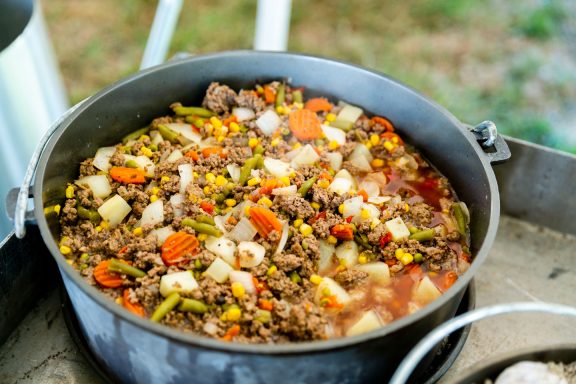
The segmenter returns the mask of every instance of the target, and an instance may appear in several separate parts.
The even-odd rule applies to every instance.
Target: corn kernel
[[[327,121],[331,122],[335,121],[337,116],[336,115],[332,113],[328,113],[325,118],[326,118]]]
[[[337,141],[333,140],[331,140],[328,145],[328,149],[331,150],[336,150],[340,145]]]
[[[266,207],[270,207],[274,204],[273,203],[270,199],[266,197],[262,197],[262,198],[258,200],[258,204],[268,206]]]
[[[294,101],[293,106],[294,106],[298,109],[303,109],[304,105],[303,103],[295,102]]]
[[[292,171],[288,176],[290,177],[288,178],[294,178],[296,176],[296,172]]]
[[[276,147],[280,142],[280,138],[276,138],[271,141],[271,145],[272,147]]]
[[[153,151],[146,147],[142,147],[140,150],[143,155],[147,157],[152,157],[153,155]]]
[[[369,141],[365,143],[365,145],[367,149],[371,149],[373,145],[370,141]]]
[[[225,138],[225,136],[221,135],[217,137],[217,142],[223,142]]]
[[[302,144],[298,142],[296,143],[292,146],[292,148],[293,150],[298,149],[302,146]]]
[[[338,208],[339,213],[342,214],[344,213],[344,208],[345,208],[344,204],[340,204]]]
[[[318,181],[317,184],[320,188],[327,189],[329,187],[330,183],[327,179],[322,179]]]
[[[307,224],[303,223],[299,228],[300,233],[304,236],[308,236],[312,234],[313,230],[311,226]]]
[[[394,150],[394,145],[389,141],[385,141],[383,145],[385,149],[389,152],[392,152],[393,148]]]
[[[321,205],[320,204],[316,202],[313,202],[309,205],[311,205],[311,207],[317,210],[320,209]]]
[[[211,192],[212,191],[210,187],[209,186],[205,186],[203,189],[203,191],[205,195],[209,195]]]
[[[234,297],[241,298],[243,297],[245,293],[245,289],[241,282],[235,282],[231,284],[232,292],[232,293]]]
[[[240,126],[234,121],[230,123],[230,132],[240,132]]]
[[[289,186],[290,184],[290,178],[287,176],[282,176],[284,177],[280,177],[279,179],[282,183],[285,186]]]
[[[69,241],[70,240],[68,236],[63,236],[60,240],[59,244],[62,245],[63,245]]]
[[[60,246],[60,251],[63,255],[67,255],[71,253],[71,248],[65,245],[61,245],[63,246]]]
[[[224,186],[228,183],[227,179],[223,176],[222,175],[218,175],[215,180],[215,184],[218,186]]]
[[[226,314],[227,320],[230,321],[236,322],[236,321],[240,320],[240,318],[242,313],[240,309],[235,307],[231,308],[226,312]]]
[[[109,226],[108,222],[104,220],[103,219],[100,223],[100,225],[103,229],[107,229]]]
[[[401,248],[397,248],[395,252],[395,256],[398,260],[399,259],[404,256],[405,253],[403,249]]]
[[[143,233],[143,231],[141,227],[138,227],[133,230],[133,234],[137,236],[141,236]]]
[[[168,176],[162,176],[161,179],[161,183],[169,182],[170,181],[170,177]]]
[[[408,253],[405,253],[400,259],[401,263],[405,265],[412,263],[414,259],[412,254]]]
[[[254,186],[259,185],[262,180],[260,178],[256,177],[254,178],[252,178],[247,181],[247,185],[250,186]]]
[[[393,143],[397,144],[399,141],[399,140],[397,136],[393,136],[395,137],[391,137],[393,138],[391,139]]]
[[[251,215],[250,214],[250,210],[251,206],[247,204],[246,205],[244,209],[244,214],[247,216]]]
[[[223,214],[227,214],[229,212],[234,208],[231,207],[227,207],[223,209],[222,212]],[[216,209],[218,209],[217,207]]]
[[[299,228],[303,223],[303,220],[301,219],[296,219],[295,221],[294,219],[293,225],[295,228]]]
[[[258,85],[257,84],[255,88],[257,93],[259,94],[263,94],[264,92],[264,90],[262,86]]]
[[[115,299],[115,303],[119,305],[123,305],[123,298],[121,297],[119,297]]]
[[[151,191],[150,189],[152,195],[157,195],[159,193],[160,189],[159,187],[153,187],[152,189],[151,187]]]
[[[384,160],[380,159],[373,159],[373,161],[371,163],[372,167],[376,168],[380,168],[384,166]]]
[[[215,129],[220,129],[222,126],[222,121],[218,118],[216,116],[212,116],[210,119],[210,123],[212,124]]]
[[[189,194],[188,198],[190,202],[196,203],[198,200],[197,196],[193,194]]]
[[[197,240],[200,241],[205,241],[207,239],[208,235],[201,233],[203,234],[198,234],[197,236]]]
[[[285,110],[283,106],[277,106],[276,108],[276,112],[281,115],[285,113]]]
[[[364,219],[369,219],[371,218],[371,214],[369,210],[365,209],[362,209],[361,212],[361,218]]]
[[[374,146],[378,144],[380,140],[380,137],[376,134],[372,134],[370,137],[370,141]]]
[[[314,274],[310,276],[310,282],[311,282],[316,285],[318,285],[322,282],[323,278],[320,276],[316,274]]]
[[[95,230],[98,232],[102,231],[102,227],[101,226],[97,226],[96,225]]]
[[[248,142],[248,144],[250,148],[254,148],[259,144],[259,140],[256,138],[250,138]]]
[[[270,266],[267,272],[267,275],[270,276],[274,274],[277,270],[277,267],[275,265],[271,265],[273,266]]]
[[[210,183],[214,183],[216,179],[216,176],[212,173],[207,173],[205,176],[206,181]]]
[[[448,209],[444,209],[443,208],[442,213],[447,214],[449,213],[449,210]]]
[[[151,195],[150,198],[150,202],[152,203],[158,200],[158,196],[156,195]]]
[[[408,212],[410,211],[410,206],[406,203],[405,202],[404,209],[407,213]]]
[[[150,137],[148,135],[144,134],[140,136],[138,140],[140,141],[149,140],[150,140]]]
[[[57,214],[55,215],[59,215],[60,214],[61,206],[59,204],[55,204],[53,208],[55,213]]]
[[[328,243],[333,245],[337,243],[337,238],[335,236],[331,235],[329,235],[327,239]]]
[[[225,202],[226,206],[230,207],[234,207],[237,203],[238,202],[234,199],[226,199]]]
[[[367,262],[368,261],[366,256],[364,255],[360,255],[358,258],[358,263],[361,264],[366,264]]]
[[[74,195],[75,191],[73,186],[71,185],[69,185],[66,189],[65,193],[66,197],[66,198],[70,199],[74,197]]]

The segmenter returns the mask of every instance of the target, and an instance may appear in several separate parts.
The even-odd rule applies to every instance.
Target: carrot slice
[[[112,167],[109,172],[110,175],[113,180],[126,184],[142,184],[146,181],[145,177],[145,173],[142,169],[123,167]]]
[[[190,158],[194,161],[198,161],[199,160],[199,156],[197,152],[198,151],[192,150],[185,153],[185,156]]]
[[[337,224],[332,227],[330,231],[332,235],[338,239],[343,240],[353,240],[354,238],[352,225],[348,224]]]
[[[213,213],[215,208],[214,205],[208,202],[204,201],[203,200],[200,204],[200,208],[206,212],[206,213],[211,214]]]
[[[223,124],[224,126],[228,126],[233,122],[237,123],[238,121],[236,115],[231,115],[231,116],[223,120]]]
[[[259,234],[263,237],[268,237],[269,233],[273,231],[273,230],[280,231],[282,230],[282,224],[273,212],[265,208],[259,207],[251,207],[249,211],[250,215],[250,221],[254,224]]]
[[[235,324],[235,325],[228,329],[226,333],[221,339],[221,340],[226,341],[232,341],[233,337],[237,336],[240,332],[240,326],[237,324]]]
[[[223,148],[221,147],[209,147],[202,149],[202,154],[205,159],[211,155],[216,154],[220,156],[222,158],[226,158],[226,154],[223,152]]]
[[[362,196],[364,202],[367,202],[369,197],[367,193],[364,189],[361,189],[361,190],[357,192],[358,197],[359,196]]]
[[[300,110],[296,110],[290,113],[289,118],[289,128],[295,137],[301,140],[313,140],[321,137],[322,133],[321,124],[315,112],[307,109],[302,109]]]
[[[264,299],[259,299],[258,302],[258,307],[261,309],[265,310],[272,311],[274,306],[272,301]]]
[[[306,101],[304,108],[311,111],[316,112],[324,111],[326,112],[331,110],[332,108],[332,104],[325,98],[320,97],[316,98],[312,98]]]
[[[123,292],[123,306],[129,311],[141,317],[145,317],[145,312],[144,308],[141,304],[137,303],[133,303],[130,301],[129,294],[129,289],[125,289]]]
[[[94,279],[102,286],[106,288],[117,288],[123,285],[123,281],[119,273],[114,272],[109,270],[108,267],[111,260],[104,260],[97,265],[94,269],[93,274]]]
[[[265,101],[268,105],[269,104],[275,103],[276,95],[275,91],[270,87],[268,86],[264,86],[264,95]]]
[[[378,124],[386,128],[387,132],[394,132],[394,128],[391,122],[387,119],[383,117],[379,116],[375,116],[370,119],[370,121],[371,125],[375,125]]]
[[[279,180],[275,179],[266,179],[263,184],[261,188],[259,189],[259,193],[263,195],[267,195],[272,193],[272,190],[283,185]]]
[[[168,237],[163,244],[161,248],[162,254],[161,256],[163,261],[166,266],[174,265],[184,260],[184,256],[188,254],[191,255],[195,254],[199,244],[197,238],[193,235],[183,232],[176,232]]]
[[[457,273],[453,271],[448,271],[443,277],[442,282],[442,286],[443,290],[447,290],[448,289],[457,281],[458,277]]]

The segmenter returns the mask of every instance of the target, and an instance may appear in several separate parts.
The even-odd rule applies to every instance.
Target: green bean
[[[210,216],[206,215],[200,215],[196,217],[196,221],[197,221],[201,223],[207,223],[205,224],[215,225],[214,219]]]
[[[422,263],[423,261],[423,255],[421,253],[418,253],[414,254],[414,262],[418,264]]]
[[[78,207],[77,205],[77,211],[78,215],[80,218],[87,219],[95,223],[100,222],[101,218],[98,212],[95,210],[88,209],[84,207],[79,205]]]
[[[428,241],[433,239],[435,235],[436,232],[434,228],[429,228],[431,229],[428,229],[416,232],[410,235],[409,239],[413,240],[422,241]]]
[[[264,159],[262,155],[260,154],[256,154],[255,153],[254,158],[256,158],[256,164],[255,168],[258,169],[260,169],[264,167]]]
[[[258,145],[254,150],[253,152],[256,156],[257,154],[261,155],[264,154],[265,150],[263,146],[262,145]]]
[[[125,144],[130,141],[132,140],[136,140],[141,136],[148,133],[149,129],[149,127],[145,127],[140,129],[139,129],[127,135],[122,139],[122,143]]]
[[[180,105],[172,108],[175,114],[179,116],[183,116],[194,115],[200,117],[211,117],[217,114],[205,108],[199,107],[185,107]]]
[[[354,124],[352,122],[345,120],[340,119],[336,119],[330,123],[330,126],[338,128],[343,130],[347,132],[348,131],[352,128]]]
[[[290,273],[290,278],[292,281],[293,282],[297,284],[301,282],[302,280],[302,279],[296,271],[294,271]]]
[[[202,128],[203,127],[206,120],[203,118],[202,118],[195,116],[186,116],[185,119],[186,122],[192,124],[196,127],[198,128]]]
[[[198,259],[197,258],[194,262],[194,265],[195,269],[201,269],[202,267],[202,262]]]
[[[285,85],[286,84],[282,83],[278,86],[276,94],[275,106],[277,107],[282,106],[285,100]]]
[[[150,320],[154,322],[159,322],[172,310],[176,307],[180,301],[180,295],[176,292],[174,292],[167,297],[166,297],[164,301],[159,305],[151,316]]]
[[[298,193],[304,198],[310,189],[314,185],[318,178],[319,177],[315,176],[310,179],[306,181],[303,183],[302,184],[298,190]]]
[[[216,237],[221,237],[222,233],[219,229],[214,226],[209,224],[203,223],[188,218],[184,218],[181,223],[182,226],[187,226],[195,230],[196,232],[205,234]]]
[[[192,312],[198,314],[202,314],[207,312],[208,311],[208,307],[202,302],[197,300],[185,298],[184,297],[178,307],[178,310],[185,312]]]
[[[179,134],[174,131],[168,127],[164,125],[158,125],[158,130],[160,134],[164,139],[169,141],[174,144],[180,143],[178,142]]]
[[[303,103],[303,96],[301,91],[299,90],[294,90],[292,93],[292,101],[296,103]]]
[[[241,168],[239,180],[238,184],[242,186],[246,183],[250,176],[253,169],[255,169],[258,161],[258,159],[254,157],[247,159]]]
[[[271,312],[267,310],[262,310],[260,309],[256,311],[254,315],[254,320],[260,321],[262,323],[268,323],[271,319]]]
[[[465,236],[466,232],[466,218],[462,209],[462,208],[459,203],[454,203],[452,206],[454,216],[456,220],[458,231],[461,235]]]
[[[128,160],[127,162],[126,160],[125,166],[129,168],[139,168],[139,164],[134,160]]]
[[[354,238],[357,243],[365,248],[370,249],[372,249],[372,247],[368,241],[367,237],[366,235],[357,233],[354,237]]]
[[[108,268],[111,272],[112,271],[128,275],[136,278],[140,278],[146,276],[145,272],[137,268],[124,263],[119,261],[115,259],[111,259]]]
[[[150,150],[154,152],[158,151],[158,146],[155,144],[152,143],[148,146]]]

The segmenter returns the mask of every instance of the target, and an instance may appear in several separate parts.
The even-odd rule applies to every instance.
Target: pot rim
[[[46,145],[40,157],[34,181],[34,211],[44,242],[57,263],[61,273],[65,273],[74,283],[101,306],[122,319],[140,328],[171,340],[201,347],[207,349],[238,353],[283,355],[330,351],[364,343],[391,334],[412,323],[419,321],[438,309],[459,292],[464,290],[488,254],[489,248],[495,238],[499,221],[500,202],[496,178],[488,159],[472,136],[458,119],[442,106],[410,87],[380,72],[347,62],[319,56],[290,52],[255,51],[245,50],[235,50],[205,54],[161,64],[133,74],[110,85],[91,96],[69,111]],[[460,130],[473,149],[486,172],[491,196],[488,230],[469,269],[461,276],[451,288],[431,303],[414,313],[396,320],[389,324],[376,330],[355,336],[318,341],[298,342],[283,344],[247,344],[226,342],[204,336],[185,333],[141,318],[125,310],[104,296],[94,287],[87,284],[76,270],[66,262],[53,238],[43,213],[42,190],[40,176],[44,174],[47,158],[61,135],[74,120],[80,116],[89,105],[119,87],[131,82],[140,80],[155,72],[168,71],[172,68],[192,62],[209,61],[225,57],[241,59],[248,56],[256,56],[264,60],[270,57],[296,58],[300,60],[321,62],[362,71],[368,75],[383,78],[428,103],[442,114]]]

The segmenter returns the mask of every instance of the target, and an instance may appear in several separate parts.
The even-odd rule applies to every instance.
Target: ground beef
[[[432,222],[433,216],[433,208],[425,203],[420,203],[413,205],[410,209],[412,218],[416,225],[424,226],[428,226]]]
[[[294,254],[281,253],[272,257],[272,260],[277,267],[282,271],[289,272],[301,266],[303,262],[303,258]]]
[[[266,107],[265,101],[252,91],[245,90],[241,90],[239,94],[235,99],[236,104],[240,107],[249,108],[256,112],[262,112]]]
[[[366,272],[358,270],[352,269],[348,269],[338,273],[334,276],[334,280],[343,286],[344,288],[349,289],[357,286],[365,282],[369,276]]]
[[[298,195],[290,195],[286,196],[278,196],[274,198],[273,202],[277,209],[285,212],[292,217],[296,218],[307,219],[313,216],[315,216],[316,212],[311,206],[309,202],[305,199]]]
[[[202,103],[202,106],[211,110],[218,113],[230,112],[235,103],[235,100],[237,96],[236,92],[226,85],[221,85],[215,82],[211,83],[206,92],[206,94]]]

